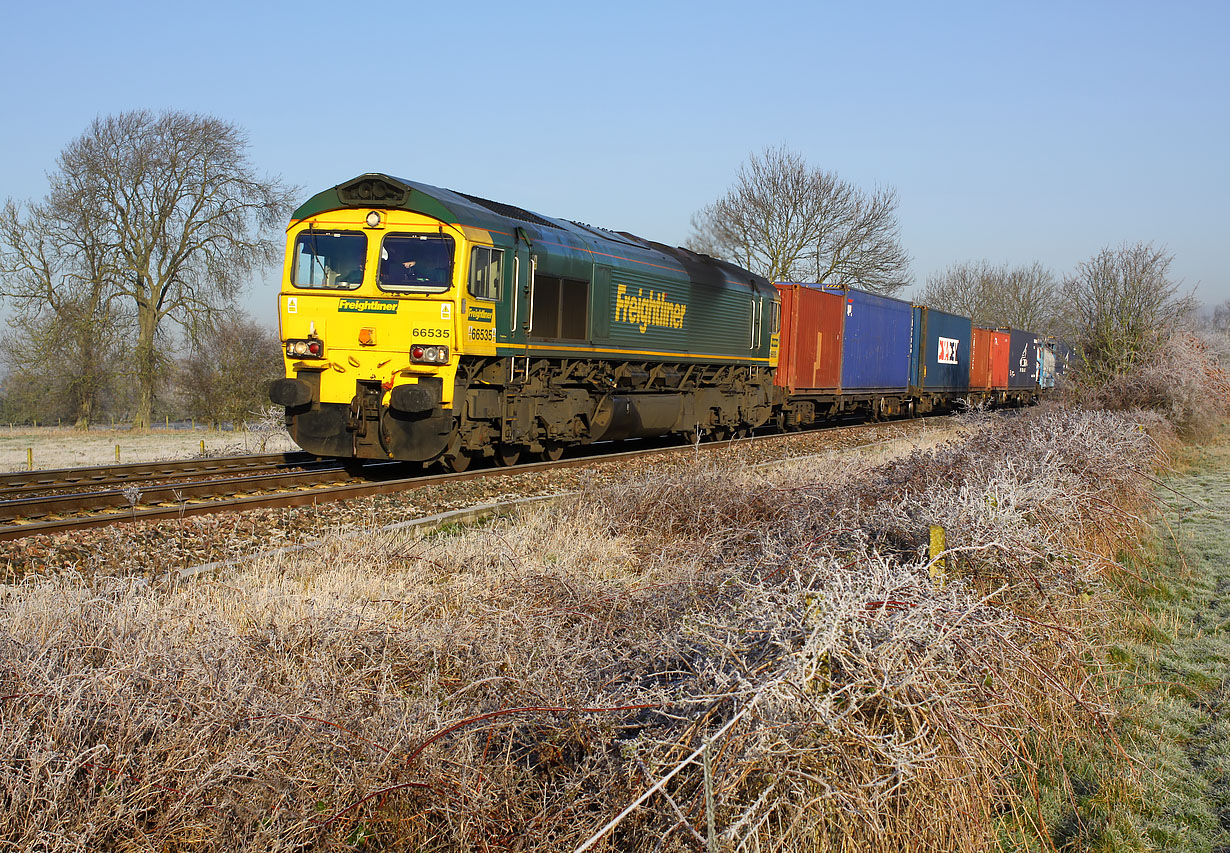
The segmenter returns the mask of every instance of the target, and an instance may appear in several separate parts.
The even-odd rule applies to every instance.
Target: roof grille
[[[643,248],[649,248],[648,242],[630,233],[617,231],[574,220],[569,220],[572,224],[587,230],[605,239]]]
[[[500,215],[510,218],[549,228],[559,229],[559,226],[517,206],[502,203],[467,194],[454,191],[458,195],[472,202],[488,209]]]

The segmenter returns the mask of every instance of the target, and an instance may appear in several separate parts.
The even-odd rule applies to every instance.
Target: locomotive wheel
[[[441,459],[444,469],[457,473],[461,473],[469,468],[474,458],[472,454],[465,449],[459,433],[455,430]]]
[[[565,448],[564,445],[556,442],[549,442],[544,445],[544,449],[540,454],[543,461],[552,462],[557,461],[562,457]]]
[[[497,446],[495,453],[495,459],[498,464],[505,467],[515,466],[520,460],[522,449],[518,446],[501,444]]]
[[[446,454],[443,458],[443,463],[446,469],[455,473],[461,473],[467,470],[471,465],[474,459],[472,455],[464,451],[459,451],[455,453]]]

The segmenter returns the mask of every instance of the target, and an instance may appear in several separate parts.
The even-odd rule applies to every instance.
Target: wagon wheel
[[[713,442],[721,442],[729,440],[732,434],[731,428],[724,426],[718,426],[710,429],[705,440]]]
[[[515,466],[521,459],[522,447],[514,445],[501,444],[497,446],[495,453],[495,459],[498,464],[505,467]]]
[[[544,444],[544,448],[540,455],[543,461],[551,462],[558,461],[564,453],[565,447],[562,443],[556,442],[548,442]]]

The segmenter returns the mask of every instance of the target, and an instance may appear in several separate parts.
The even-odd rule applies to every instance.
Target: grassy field
[[[187,458],[201,454],[203,440],[206,454],[217,455],[261,452],[262,435],[256,433],[197,430],[153,430],[145,431],[101,429],[82,431],[66,427],[0,427],[0,471],[27,470],[28,451],[32,451],[35,469],[104,465],[115,462],[117,444],[121,463]],[[265,452],[279,452],[297,449],[284,433],[267,442]]]
[[[1230,431],[1225,428],[1207,445],[1183,449],[1175,472],[1157,490],[1165,511],[1155,527],[1156,539],[1141,552],[1119,557],[1126,570],[1126,618],[1109,632],[1105,665],[1116,714],[1113,727],[1093,742],[1065,744],[1062,762],[1044,763],[1036,778],[1021,782],[1036,793],[1035,804],[1043,831],[1036,845],[1012,836],[1003,847],[1120,853],[1152,850],[1215,853],[1230,850],[1230,631]]]

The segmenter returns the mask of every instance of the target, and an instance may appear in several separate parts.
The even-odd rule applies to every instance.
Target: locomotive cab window
[[[541,275],[535,275],[533,290],[531,336],[538,338],[573,340],[584,340],[588,338],[589,322],[588,312],[589,298],[589,282]]]
[[[470,294],[479,299],[498,301],[501,297],[501,287],[503,279],[503,263],[504,251],[489,247],[477,246],[472,249],[471,256],[468,290]]]
[[[360,232],[342,231],[321,231],[310,229],[299,234],[295,242],[291,278],[292,285],[299,288],[311,288],[353,290],[361,285],[364,273],[367,243],[366,235]]]
[[[377,284],[384,290],[400,292],[441,292],[451,287],[454,249],[454,240],[449,236],[437,234],[390,234],[385,237],[381,245]]]

